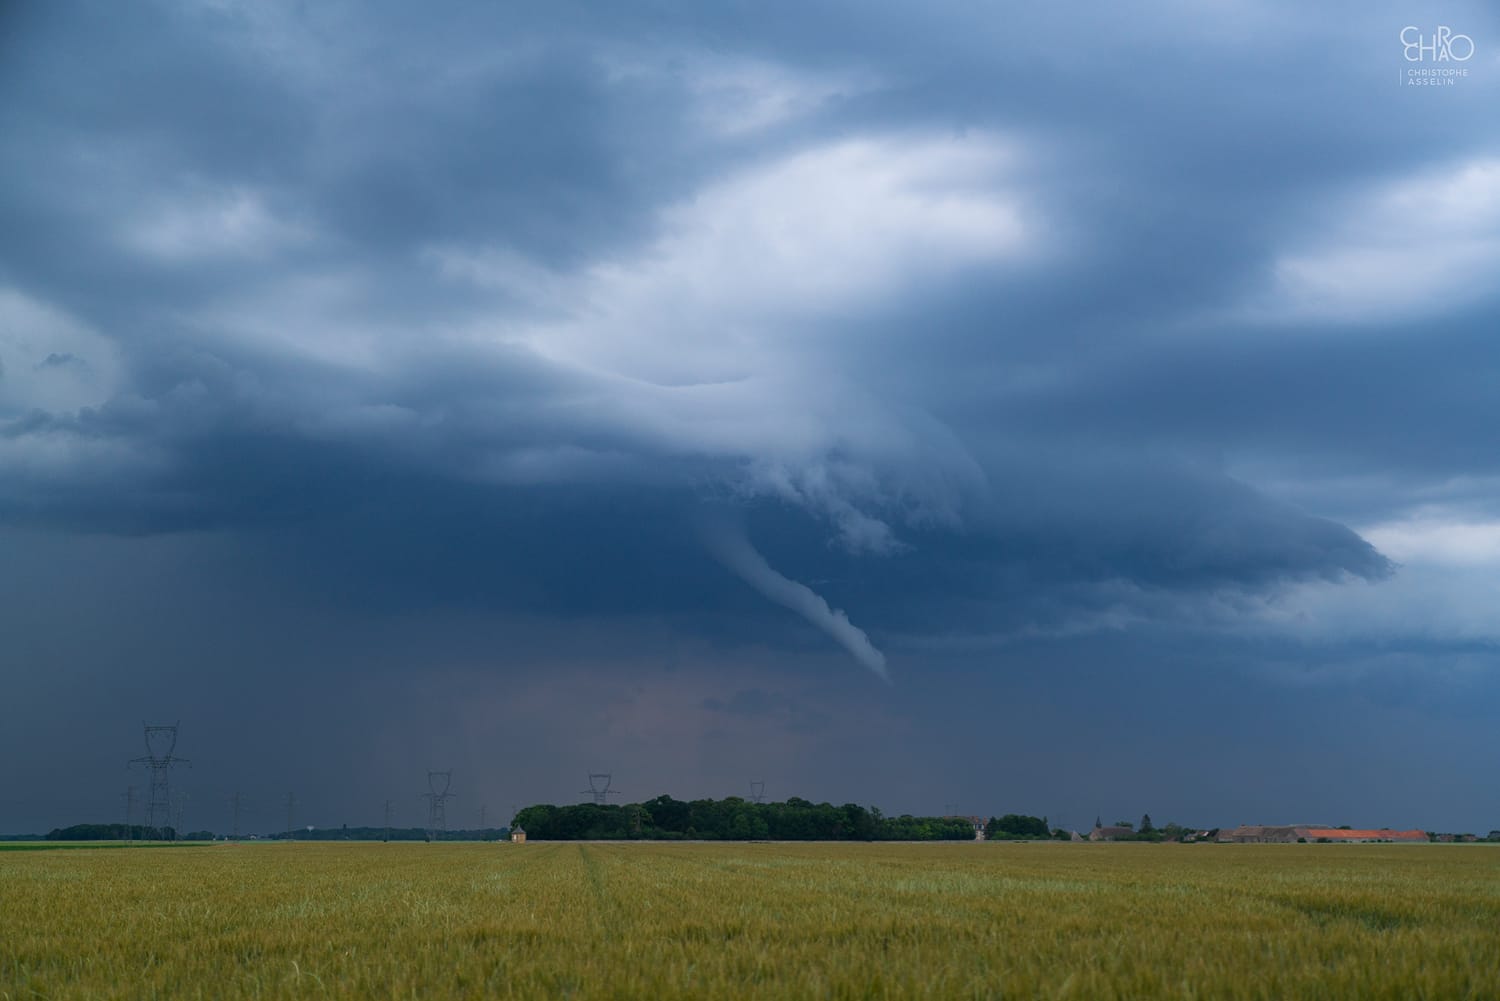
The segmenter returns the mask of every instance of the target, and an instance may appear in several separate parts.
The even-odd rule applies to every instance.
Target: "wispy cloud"
[[[1378,186],[1373,190],[1342,199],[1318,234],[1277,256],[1273,270],[1275,285],[1265,309],[1270,316],[1283,321],[1370,324],[1401,318],[1438,318],[1494,295],[1492,277],[1500,268],[1500,160],[1472,159],[1421,171]]]

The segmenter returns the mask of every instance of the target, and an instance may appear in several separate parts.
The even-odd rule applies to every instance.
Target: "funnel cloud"
[[[886,667],[886,656],[871,643],[866,633],[851,622],[843,610],[832,608],[826,600],[806,585],[788,578],[774,569],[754,547],[741,527],[723,523],[703,528],[701,534],[708,551],[726,567],[768,599],[795,612],[839,643],[861,664],[887,683],[891,680]]]

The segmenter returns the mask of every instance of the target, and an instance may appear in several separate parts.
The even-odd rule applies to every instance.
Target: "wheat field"
[[[741,844],[376,844],[322,843],[0,853],[0,998],[725,998],[1500,998],[1500,849],[1478,846],[1238,846],[1007,844],[893,845]]]

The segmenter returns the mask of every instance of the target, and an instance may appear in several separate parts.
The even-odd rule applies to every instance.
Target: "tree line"
[[[245,835],[241,839],[329,841],[342,840],[373,841],[420,841],[431,840],[456,841],[494,840],[508,835],[508,829],[445,830],[431,833],[422,828],[344,827],[338,828],[318,828],[276,832],[264,835]],[[173,827],[149,827],[142,825],[104,824],[79,824],[55,829],[43,836],[46,841],[213,841],[218,835],[209,830],[190,831],[179,836]]]
[[[820,841],[953,841],[974,839],[974,827],[966,817],[885,816],[880,810],[850,803],[839,806],[792,797],[784,802],[757,803],[737,797],[683,801],[664,795],[642,803],[622,804],[533,805],[522,809],[513,821],[537,840],[797,840]]]
[[[1030,840],[1054,838],[1065,840],[1071,837],[1070,833],[1061,829],[1051,830],[1045,817],[1040,818],[1028,815],[1007,814],[1000,817],[991,817],[985,825],[985,840]]]
[[[94,841],[98,840],[143,841],[210,840],[215,836],[209,831],[188,832],[180,838],[173,827],[150,827],[142,825],[106,824],[80,824],[62,828],[53,829],[44,836],[45,841]]]
[[[262,837],[268,840],[325,841],[424,841],[428,840],[449,841],[477,841],[494,840],[508,835],[508,829],[498,828],[442,830],[430,832],[424,828],[350,827],[346,825],[340,828],[318,828],[276,832]]]

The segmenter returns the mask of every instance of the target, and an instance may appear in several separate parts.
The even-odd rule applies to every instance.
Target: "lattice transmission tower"
[[[229,797],[232,813],[232,839],[238,841],[240,836],[240,822],[241,810],[244,805],[244,798],[241,792],[237,790]]]
[[[171,769],[178,765],[192,766],[189,760],[175,755],[179,724],[155,726],[143,723],[147,756],[131,760],[130,764],[144,764],[149,770],[149,784],[145,807],[145,827],[163,832],[173,824],[173,798],[170,780]]]
[[[751,803],[760,804],[765,801],[765,780],[750,780],[750,786],[751,792],[750,797]]]
[[[450,791],[452,771],[436,771],[428,770],[429,791],[422,795],[429,801],[429,810],[427,836],[429,841],[437,840],[439,834],[446,830],[446,819],[445,802],[454,795]]]
[[[589,773],[588,778],[590,789],[580,792],[580,795],[588,795],[592,796],[593,803],[597,805],[603,805],[607,803],[607,795],[621,795],[620,792],[611,789],[612,773]]]

